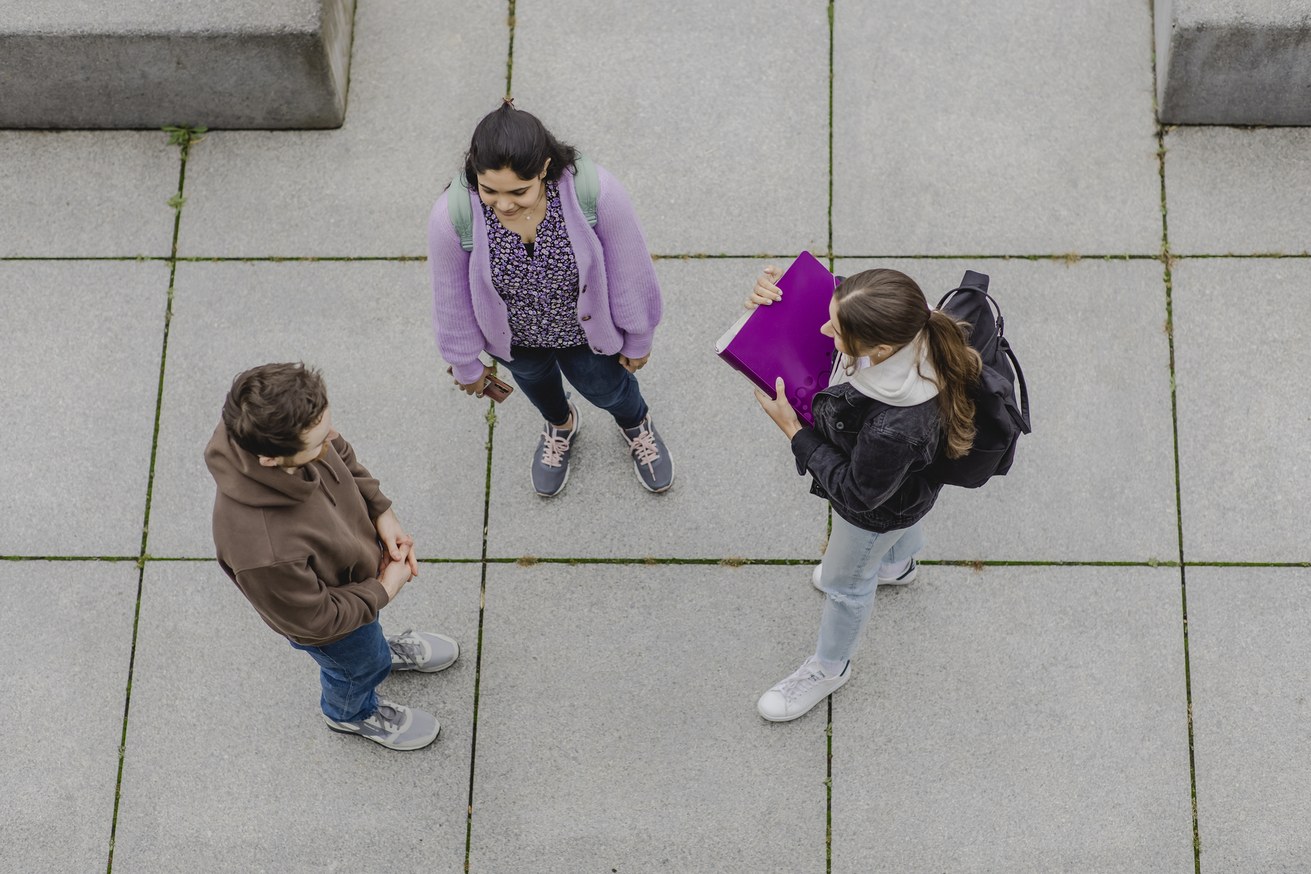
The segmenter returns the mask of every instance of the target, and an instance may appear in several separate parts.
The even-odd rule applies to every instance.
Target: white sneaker
[[[816,655],[812,655],[792,674],[772,687],[759,698],[757,706],[758,711],[764,719],[774,722],[790,721],[803,715],[843,685],[850,677],[850,661],[845,665],[841,674],[835,677],[826,677]]]
[[[916,579],[918,566],[916,559],[912,557],[905,562],[893,567],[880,566],[877,586],[895,586],[908,585]],[[814,567],[812,574],[812,585],[817,589],[821,589],[821,578],[822,564]]]

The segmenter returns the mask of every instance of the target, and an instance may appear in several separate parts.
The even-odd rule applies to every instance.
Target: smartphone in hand
[[[494,402],[499,403],[505,400],[514,390],[513,386],[501,380],[494,375],[488,374],[482,391],[479,395],[491,398]]]
[[[514,387],[496,377],[495,375],[488,373],[485,379],[483,389],[474,396],[481,397],[488,397],[497,403],[502,402],[514,391]],[[448,366],[447,373],[452,374],[454,368]]]

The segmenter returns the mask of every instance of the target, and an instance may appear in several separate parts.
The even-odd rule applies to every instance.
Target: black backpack
[[[988,294],[989,276],[973,271],[966,271],[959,287],[947,293],[936,307],[954,319],[971,325],[969,340],[971,346],[979,352],[983,364],[980,382],[970,391],[976,405],[975,419],[976,435],[972,449],[960,459],[948,459],[945,454],[945,440],[934,460],[924,473],[929,479],[949,485],[977,488],[992,477],[1006,474],[1012,466],[1019,435],[1031,433],[1027,388],[1021,367],[1004,335],[1004,320],[997,302]]]

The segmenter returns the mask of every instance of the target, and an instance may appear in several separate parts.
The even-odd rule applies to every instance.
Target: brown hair
[[[976,407],[968,389],[980,379],[981,357],[967,342],[967,325],[957,322],[944,313],[930,309],[921,289],[909,276],[891,269],[875,269],[861,272],[845,279],[834,292],[837,302],[836,329],[852,352],[885,344],[897,348],[904,346],[924,331],[939,390],[938,399],[948,458],[960,458],[971,449],[975,435],[974,416]]]
[[[320,422],[328,405],[326,386],[320,372],[301,363],[271,363],[247,370],[236,377],[224,403],[222,417],[228,433],[239,446],[252,454],[277,458],[295,455],[305,449],[302,435]]]

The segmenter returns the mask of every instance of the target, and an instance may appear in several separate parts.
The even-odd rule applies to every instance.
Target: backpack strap
[[[1004,350],[1014,370],[1019,391],[1020,406],[1022,421],[1021,430],[1026,434],[1031,433],[1031,424],[1029,410],[1029,403],[1026,383],[1021,366],[1008,343],[1004,343]]]
[[[469,197],[469,191],[463,169],[461,169],[452,180],[448,189],[448,213],[450,220],[460,239],[462,250],[471,253],[473,246],[472,214]]]
[[[462,249],[471,253],[473,246],[472,213],[469,200],[469,191],[463,169],[453,178],[448,189],[448,216],[459,237]],[[575,191],[579,205],[589,225],[595,227],[597,220],[597,204],[599,197],[599,177],[596,165],[590,158],[580,154],[575,158]]]
[[[599,178],[596,165],[591,159],[579,153],[574,161],[575,173],[574,183],[577,200],[590,227],[595,227],[597,223],[597,205],[599,194]]]

